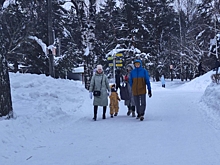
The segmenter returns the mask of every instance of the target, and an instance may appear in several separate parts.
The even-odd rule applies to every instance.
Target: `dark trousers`
[[[141,94],[143,95],[138,95],[134,96],[135,106],[136,104],[136,109],[138,116],[144,116],[146,107],[146,94]]]
[[[120,90],[121,85],[120,87],[120,84],[116,84],[116,92],[119,88]]]
[[[135,106],[132,106],[130,105],[126,107],[128,107],[128,111],[129,110],[135,111]]]
[[[94,119],[98,118],[97,117],[98,106],[95,105],[94,108]],[[103,106],[103,119],[107,118],[106,117],[105,113],[106,115],[106,111],[107,107],[105,106]]]

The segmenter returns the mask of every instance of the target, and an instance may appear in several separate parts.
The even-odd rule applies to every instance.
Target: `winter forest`
[[[0,40],[1,44],[0,51],[0,100],[1,104],[0,111],[0,116],[10,115],[12,108],[10,88],[9,72],[15,72],[39,74],[44,74],[56,78],[65,78],[66,72],[71,72],[73,68],[84,65],[85,84],[90,80],[93,70],[97,64],[102,64],[107,75],[112,76],[112,69],[109,65],[108,57],[112,56],[113,50],[124,54],[118,60],[123,61],[122,65],[124,66],[130,63],[137,58],[141,59],[144,67],[148,70],[151,77],[158,81],[158,77],[163,74],[165,78],[186,80],[190,80],[194,78],[198,75],[198,66],[202,61],[202,66],[204,73],[209,71],[215,67],[216,60],[218,59],[219,45],[220,38],[219,25],[220,2],[217,0],[202,0],[198,1],[192,0],[101,0],[12,0],[0,0]],[[119,68],[123,71],[123,67]]]

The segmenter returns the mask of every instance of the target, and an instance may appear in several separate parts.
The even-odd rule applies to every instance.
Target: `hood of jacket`
[[[138,59],[134,61],[134,64],[136,63],[140,63],[140,67],[142,67],[142,61]],[[134,65],[135,66],[135,65]],[[136,68],[136,67],[135,68]]]

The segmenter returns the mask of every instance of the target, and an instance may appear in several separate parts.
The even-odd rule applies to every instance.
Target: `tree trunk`
[[[53,29],[52,20],[52,0],[47,0],[48,6],[48,46],[49,46],[53,45],[54,41],[53,35],[53,31],[52,27]],[[55,77],[54,62],[54,57],[52,53],[52,50],[49,49],[48,52],[49,53],[48,56],[49,60],[48,58],[49,62],[49,73],[51,77]]]
[[[9,75],[8,71],[7,62],[0,48],[0,90],[0,117],[9,115],[8,116],[8,118],[9,118],[13,117],[13,113],[12,104],[11,95],[10,84]]]
[[[13,116],[12,101],[11,97],[10,82],[9,78],[8,67],[7,62],[5,56],[7,51],[6,50],[6,46],[7,40],[6,40],[2,29],[6,27],[3,26],[4,21],[3,20],[3,10],[2,6],[4,1],[1,1],[0,4],[0,42],[1,43],[0,50],[0,117],[4,116],[8,116],[8,118],[14,117]]]

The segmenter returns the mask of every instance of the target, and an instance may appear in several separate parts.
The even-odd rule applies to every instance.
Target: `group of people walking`
[[[118,115],[119,109],[118,101],[123,99],[128,109],[127,116],[131,115],[142,121],[144,120],[145,111],[146,107],[146,93],[150,98],[152,95],[151,86],[148,71],[142,67],[142,63],[141,60],[135,60],[134,63],[127,66],[126,69],[127,73],[123,78],[119,73],[119,82],[116,76],[116,83],[110,86],[107,77],[103,71],[102,65],[97,65],[96,71],[91,80],[89,91],[90,96],[91,100],[93,98],[94,111],[94,115],[93,120],[96,121],[97,117],[98,106],[103,106],[103,112],[102,119],[106,119],[106,111],[108,104],[108,96],[110,99],[110,105],[109,103],[110,110],[110,114],[111,118]],[[122,96],[123,89],[127,89],[125,94],[126,98],[120,98],[118,92],[117,94],[119,88],[121,96]],[[121,80],[123,82],[121,85]],[[137,113],[137,117],[136,114],[134,114]]]

